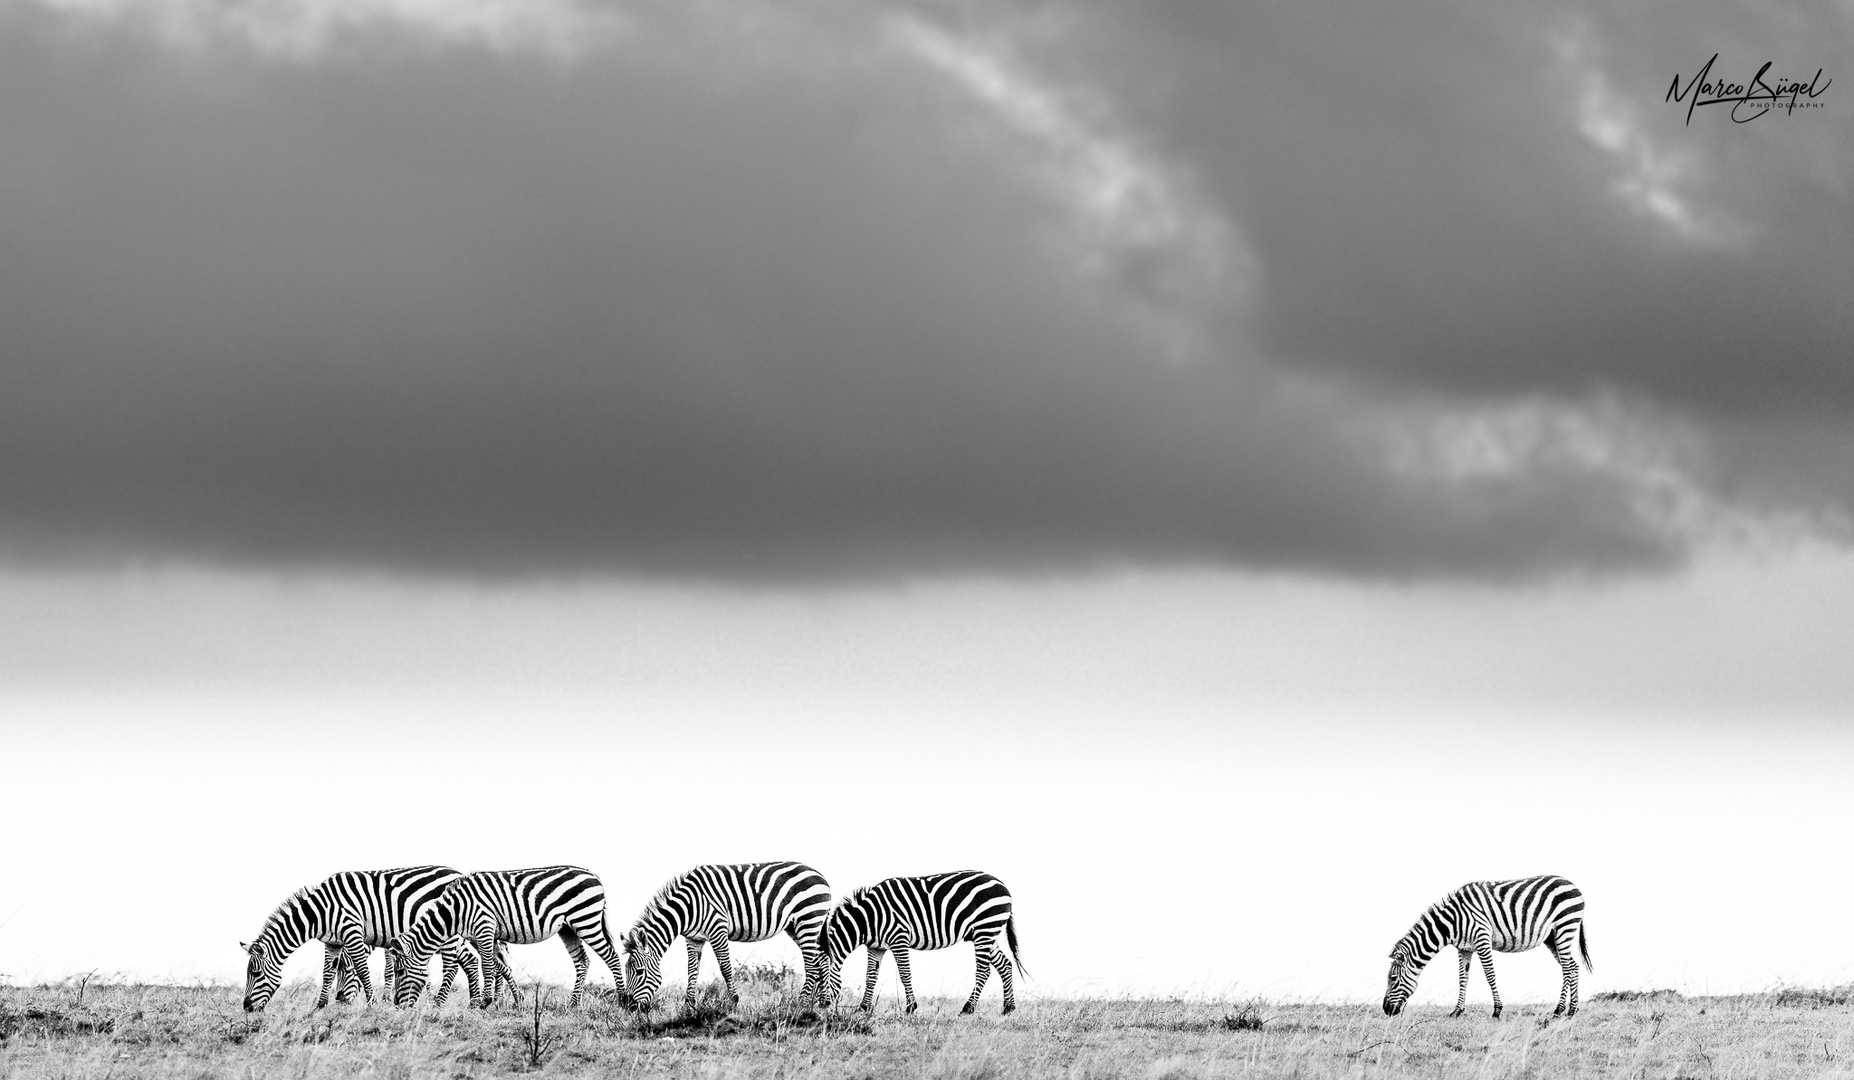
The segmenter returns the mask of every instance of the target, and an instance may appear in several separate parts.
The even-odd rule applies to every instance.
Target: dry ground
[[[1390,1020],[1369,1004],[1283,1004],[1202,1000],[1030,1000],[1009,1018],[1000,1018],[995,987],[977,1017],[959,1017],[956,1001],[928,1000],[917,1017],[902,1017],[886,998],[870,1021],[846,1008],[823,1018],[794,1005],[789,987],[762,978],[734,1015],[708,1005],[685,1017],[677,1005],[643,1021],[600,997],[569,1013],[556,987],[540,1015],[538,1046],[532,1010],[505,1005],[489,1015],[451,1004],[442,1009],[339,1006],[314,1013],[312,986],[290,986],[261,1018],[246,1018],[236,988],[151,986],[0,988],[0,1078],[291,1077],[471,1078],[533,1072],[545,1076],[1017,1078],[1378,1077],[1625,1077],[1651,1080],[1854,1075],[1854,991],[1797,991],[1731,998],[1683,998],[1670,994],[1598,997],[1574,1021],[1548,1021],[1549,1006],[1513,1006],[1502,1022],[1478,1015],[1451,1020],[1434,1008]]]

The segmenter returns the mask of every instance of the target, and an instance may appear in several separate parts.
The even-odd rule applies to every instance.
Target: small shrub
[[[544,1031],[542,1023],[542,1009],[546,991],[537,982],[532,991],[532,1025],[523,1029],[520,1034],[526,1050],[526,1066],[532,1070],[538,1070],[544,1065],[559,1041],[559,1035]]]
[[[1223,1027],[1235,1031],[1261,1031],[1271,1018],[1263,1016],[1261,1012],[1262,1000],[1257,998],[1241,1004],[1235,1011],[1224,1016]]]

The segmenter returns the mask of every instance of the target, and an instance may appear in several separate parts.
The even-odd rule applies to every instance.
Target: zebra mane
[[[653,922],[666,919],[668,915],[668,901],[689,881],[692,871],[685,871],[669,879],[647,902],[634,924],[635,929]]]
[[[1456,903],[1460,889],[1456,890],[1433,903],[1425,909],[1393,946],[1390,955],[1395,956],[1400,952],[1408,959],[1424,963],[1436,953],[1434,949],[1424,950],[1429,938],[1454,925]]]
[[[266,920],[255,941],[266,941],[278,935],[288,927],[289,916],[302,908],[312,895],[314,888],[310,886],[302,886],[278,905]]]

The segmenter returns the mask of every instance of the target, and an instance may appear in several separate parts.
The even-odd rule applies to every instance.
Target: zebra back
[[[494,922],[497,939],[528,944],[556,934],[564,922],[582,926],[590,918],[603,924],[605,904],[604,886],[595,873],[578,866],[560,865],[516,870],[484,871],[463,875],[443,888],[426,906],[395,948],[403,960],[418,966],[448,937],[470,935],[472,921],[485,916]]]
[[[732,941],[756,941],[771,937],[790,925],[797,925],[801,941],[813,935],[830,910],[829,885],[817,870],[795,861],[740,864],[706,864],[672,877],[649,901],[625,938],[625,950],[650,949],[660,953],[677,937],[703,929],[716,913],[726,917]]]
[[[1470,882],[1454,890],[1430,906],[1394,945],[1389,955],[1421,968],[1444,946],[1469,941],[1476,925],[1485,925],[1498,940],[1538,941],[1562,925],[1580,919],[1584,906],[1581,892],[1570,880],[1558,875],[1540,875],[1529,878]]]
[[[1008,888],[995,876],[983,871],[968,870],[920,876],[891,878],[857,889],[831,912],[824,927],[821,944],[827,965],[838,965],[857,945],[881,944],[904,926],[910,932],[916,948],[935,949],[961,942],[990,940],[1012,923],[1012,900]]]

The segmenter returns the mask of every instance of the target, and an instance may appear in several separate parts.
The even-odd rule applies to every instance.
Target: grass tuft
[[[1601,992],[1588,999],[1592,1002],[1613,1002],[1622,1003],[1665,1000],[1680,1000],[1683,996],[1673,989],[1653,989],[1651,990],[1619,990]]]
[[[1842,1007],[1854,1002],[1854,984],[1825,988],[1810,988],[1788,987],[1781,988],[1772,995],[1772,1004],[1777,1007],[1805,1007],[1809,1008]]]

